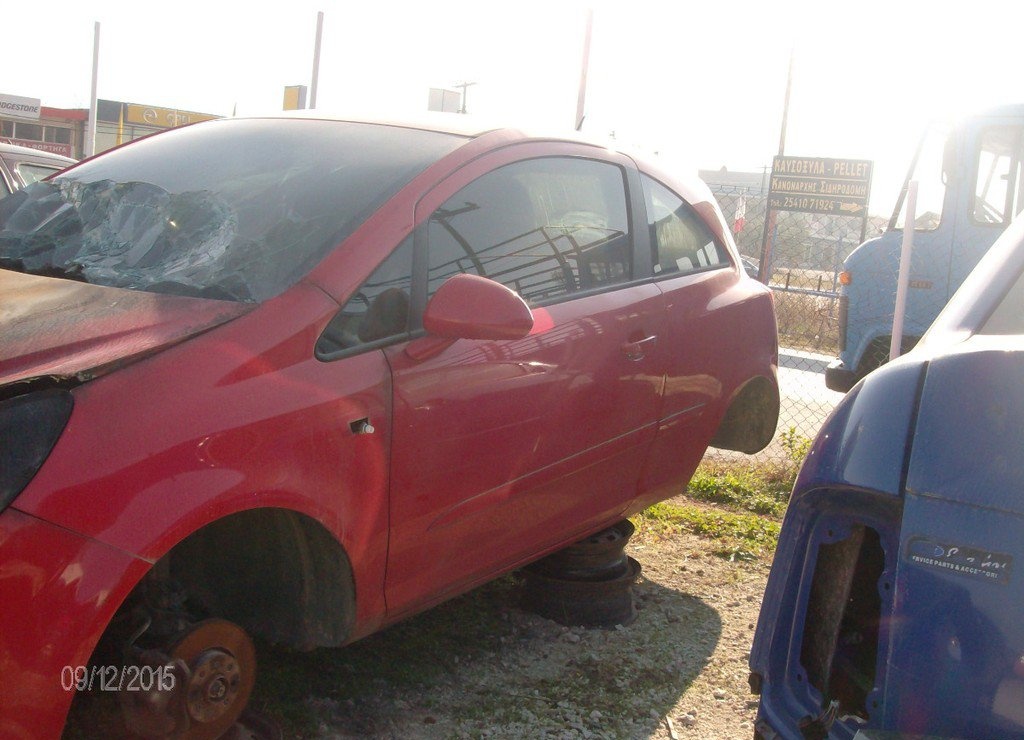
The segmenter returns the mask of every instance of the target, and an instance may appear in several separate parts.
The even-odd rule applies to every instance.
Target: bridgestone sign
[[[865,217],[867,213],[872,171],[872,161],[779,156],[774,158],[767,206],[772,209],[848,216]]]
[[[0,117],[19,118],[39,120],[41,112],[41,101],[38,99],[27,98],[18,96],[0,94]]]

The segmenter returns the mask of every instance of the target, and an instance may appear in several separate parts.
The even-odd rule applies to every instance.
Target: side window
[[[913,227],[915,231],[931,231],[937,229],[941,223],[946,192],[946,183],[955,172],[956,166],[956,147],[957,137],[949,133],[945,127],[936,125],[928,129],[918,148],[909,178],[918,181],[918,190]],[[897,202],[893,225],[897,229],[904,229],[906,225],[907,213],[906,191],[904,189]]]
[[[17,172],[25,186],[35,183],[60,171],[59,168],[27,163],[22,163],[17,166]]]
[[[317,354],[328,354],[383,340],[405,336],[408,330],[413,248],[413,238],[410,234],[371,275],[338,312],[323,332],[317,344]]]
[[[1000,126],[986,129],[981,133],[979,150],[977,154],[977,175],[972,216],[975,223],[1004,225],[1020,212],[1022,204],[1022,189],[1021,167],[1024,128],[1017,126]]]
[[[632,249],[629,231],[623,172],[615,165],[586,159],[553,157],[516,162],[484,175],[455,194],[431,215],[428,229],[429,251],[428,294],[432,295],[446,279],[460,272],[480,275],[504,284],[532,305],[562,300],[577,292],[598,289],[628,281],[632,278]]]
[[[652,249],[652,263],[655,274],[684,273],[730,265],[729,259],[724,249],[717,242],[703,221],[691,207],[677,195],[650,177],[642,174]]]

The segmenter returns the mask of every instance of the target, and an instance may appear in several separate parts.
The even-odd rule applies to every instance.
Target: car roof
[[[569,128],[541,127],[531,123],[471,114],[425,111],[417,114],[373,115],[354,114],[350,112],[338,113],[318,109],[294,111],[257,116],[246,116],[250,118],[291,120],[298,119],[317,120],[390,126],[434,132],[471,139],[498,132],[507,140],[552,140],[574,142],[605,148],[616,148],[613,141],[574,131]]]
[[[15,157],[20,160],[28,161],[33,160],[57,164],[68,165],[76,163],[76,160],[65,156],[34,148],[22,146],[0,141],[0,155]]]
[[[981,118],[988,117],[1024,117],[1024,103],[1016,103],[1012,104],[1004,104],[980,110],[976,115]]]
[[[707,187],[698,177],[696,169],[681,171],[653,156],[622,147],[613,139],[575,131],[569,128],[544,128],[528,123],[518,125],[505,119],[498,119],[472,114],[461,114],[427,111],[412,115],[405,113],[391,116],[353,114],[349,112],[336,114],[318,109],[293,111],[246,117],[252,119],[272,119],[287,120],[304,119],[381,125],[435,132],[472,139],[491,134],[503,145],[534,140],[571,142],[619,152],[631,158],[639,168],[679,189],[681,194],[689,200],[714,200]]]
[[[414,115],[407,114],[378,116],[346,113],[333,113],[320,110],[298,110],[259,118],[306,119],[382,125],[436,132],[469,138],[475,138],[491,131],[509,127],[474,115],[433,112],[429,111]]]

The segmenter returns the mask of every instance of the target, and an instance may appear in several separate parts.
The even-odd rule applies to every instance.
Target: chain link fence
[[[824,370],[840,351],[840,309],[839,280],[845,258],[861,243],[862,232],[871,237],[884,227],[884,219],[869,219],[866,229],[861,217],[824,215],[783,211],[767,211],[767,186],[717,185],[709,183],[733,232],[748,274],[763,275],[773,292],[779,330],[779,376],[781,399],[780,416],[775,438],[758,459],[787,458],[784,439],[813,439],[827,416],[843,395],[825,388]],[[761,265],[766,253],[769,263]]]

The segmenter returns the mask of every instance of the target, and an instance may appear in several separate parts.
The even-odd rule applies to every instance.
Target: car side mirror
[[[505,286],[486,278],[469,274],[458,274],[445,281],[428,302],[423,317],[423,325],[426,331],[435,336],[456,339],[481,339],[486,340],[517,339],[527,336],[533,328],[534,322],[531,310],[519,295]]]

